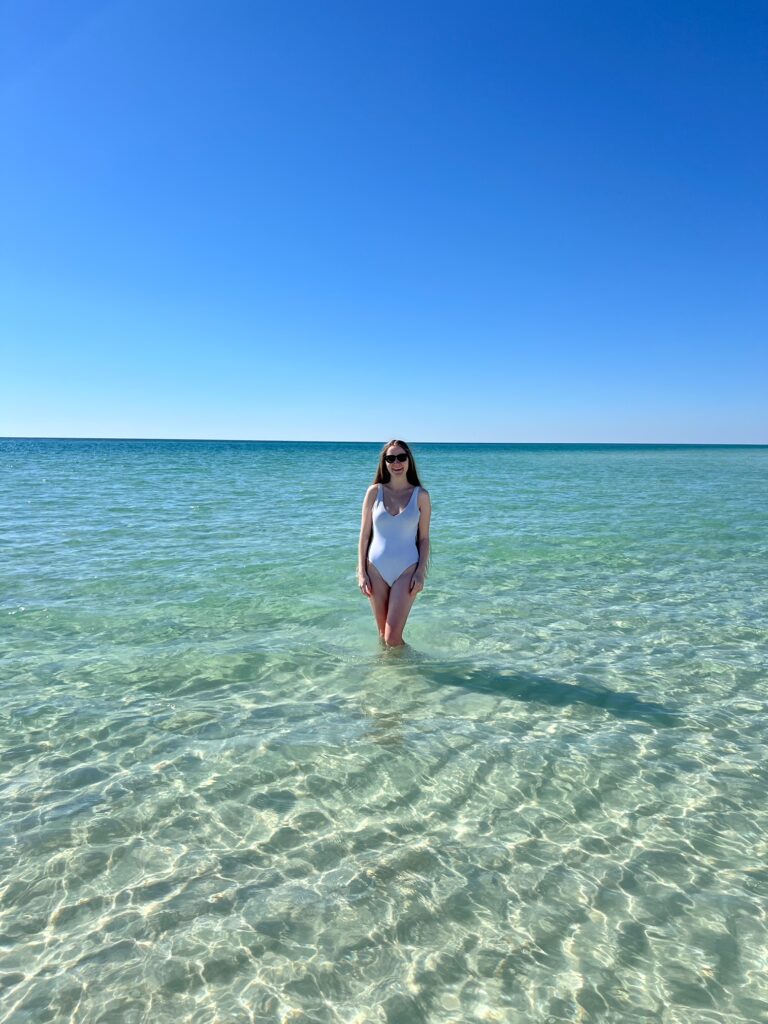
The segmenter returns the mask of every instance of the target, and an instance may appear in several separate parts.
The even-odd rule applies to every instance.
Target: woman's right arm
[[[372,528],[372,509],[377,489],[376,485],[371,485],[366,493],[363,503],[358,553],[358,583],[363,594],[368,597],[372,592],[370,578],[367,572],[367,554],[370,543]]]

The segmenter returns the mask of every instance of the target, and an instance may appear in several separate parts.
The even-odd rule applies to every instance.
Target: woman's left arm
[[[410,585],[410,592],[417,593],[423,589],[429,555],[430,546],[429,533],[431,513],[431,502],[428,492],[421,488],[418,497],[418,505],[420,513],[417,542],[419,553],[419,561],[412,575]]]

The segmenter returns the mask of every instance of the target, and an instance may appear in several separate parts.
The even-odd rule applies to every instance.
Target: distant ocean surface
[[[768,1021],[768,447],[413,444],[433,504],[432,569],[406,629],[406,650],[383,650],[354,576],[361,501],[375,470],[378,444],[14,440],[0,442],[0,1023],[136,1024],[574,1022],[705,1024]]]

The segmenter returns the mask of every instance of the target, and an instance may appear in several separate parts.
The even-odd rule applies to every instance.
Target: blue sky
[[[768,182],[768,6],[747,0],[426,2],[303,0],[122,0],[116,2],[0,0],[0,435],[377,440],[535,441],[768,442],[767,243]]]

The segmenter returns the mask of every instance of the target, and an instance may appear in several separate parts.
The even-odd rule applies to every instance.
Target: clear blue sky
[[[768,442],[768,3],[745,0],[398,1],[294,0],[0,0],[0,435],[315,439],[503,441]]]

